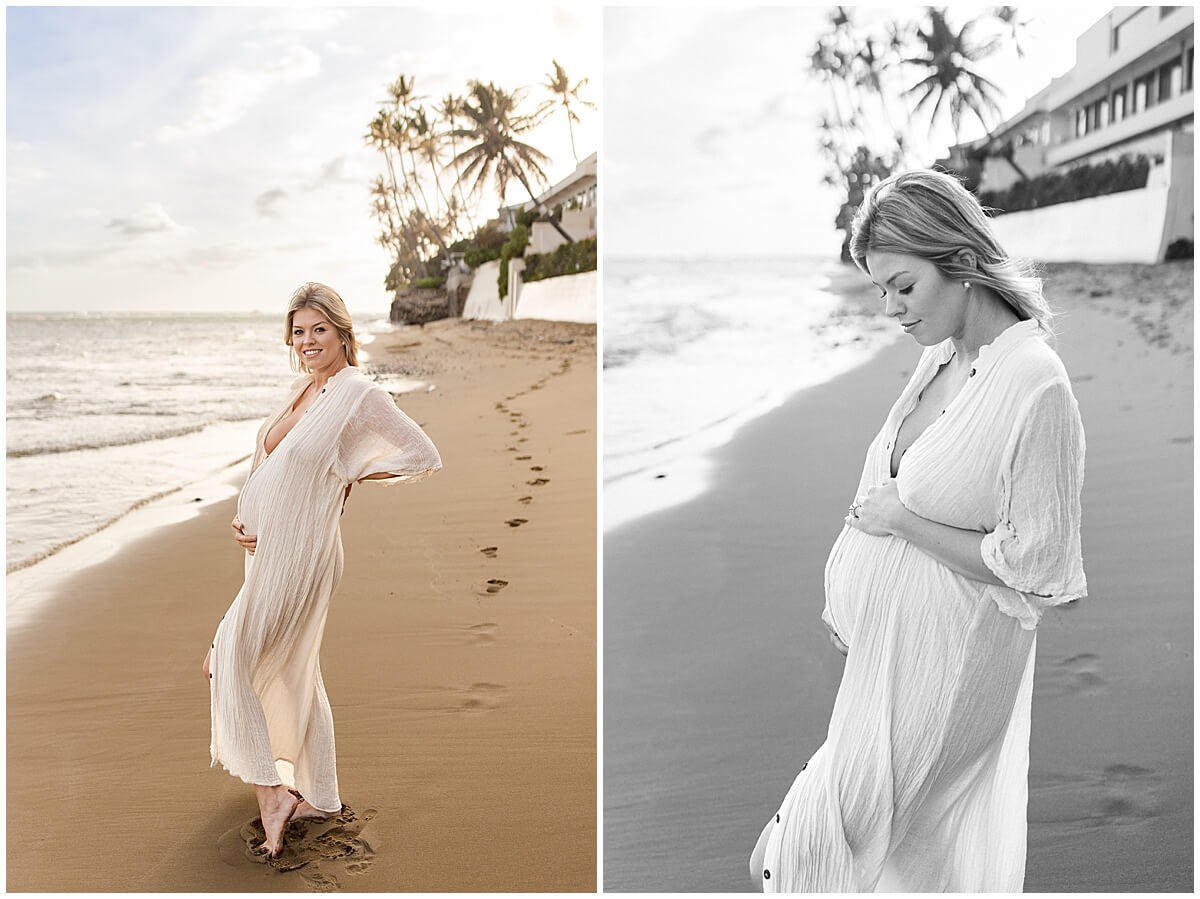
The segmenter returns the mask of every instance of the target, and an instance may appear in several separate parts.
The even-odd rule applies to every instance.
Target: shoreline
[[[692,501],[710,488],[714,469],[713,456],[756,420],[775,412],[798,394],[836,378],[849,371],[867,364],[903,336],[879,320],[879,306],[868,280],[854,267],[830,263],[817,290],[831,298],[836,308],[828,320],[817,325],[815,332],[826,340],[824,363],[794,383],[783,385],[760,383],[746,386],[753,396],[741,407],[693,432],[673,437],[644,450],[628,451],[625,456],[644,457],[645,461],[632,470],[602,480],[605,497],[604,535],[612,534],[646,516]],[[860,343],[865,344],[857,356],[847,356],[845,346]],[[826,333],[840,329],[846,333],[826,337]],[[667,447],[673,448],[669,454],[661,452]],[[865,328],[863,322],[878,323]]]
[[[237,484],[186,521],[158,528],[66,577],[32,618],[8,637],[8,889],[81,890],[100,882],[112,890],[595,890],[596,878],[595,328],[526,321],[486,327],[454,320],[380,334],[372,345],[372,369],[401,377],[431,376],[438,389],[402,397],[399,404],[438,444],[446,469],[417,484],[356,486],[341,523],[347,565],[326,628],[321,662],[336,721],[342,798],[357,816],[323,856],[301,837],[296,844],[318,854],[309,865],[286,873],[247,859],[241,831],[258,815],[250,787],[208,766],[208,697],[199,670],[210,635],[241,583],[241,559],[228,531],[244,471],[226,469]],[[128,865],[120,834],[150,825],[155,851],[142,865]],[[22,840],[30,813],[37,817],[38,840]],[[189,797],[189,815],[173,813],[180,795]],[[136,758],[137,779],[125,773]]]
[[[843,667],[820,622],[824,564],[858,477],[866,448],[919,358],[920,347],[899,341],[856,370],[804,391],[750,425],[714,454],[713,485],[699,497],[605,534],[605,889],[611,891],[744,891],[749,885],[746,862],[760,831],[802,764],[822,742]],[[1047,293],[1060,311],[1058,350],[1071,375],[1088,438],[1083,540],[1090,595],[1071,607],[1049,612],[1039,628],[1031,749],[1027,891],[1189,890],[1192,879],[1192,515],[1163,515],[1192,493],[1192,264],[1158,266],[1046,266]]]

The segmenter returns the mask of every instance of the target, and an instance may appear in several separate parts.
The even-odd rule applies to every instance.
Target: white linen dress
[[[1028,751],[1036,626],[1044,609],[1087,595],[1079,541],[1085,442],[1078,410],[1065,370],[1034,321],[1021,321],[982,349],[964,386],[941,415],[911,444],[898,469],[897,487],[904,506],[927,519],[983,533],[982,560],[1008,587],[990,585],[961,576],[904,540],[844,527],[827,561],[825,619],[850,647],[825,742],[801,770],[763,834],[750,864],[768,892],[931,891],[1021,891],[1025,867]],[[901,424],[953,349],[948,341],[928,349],[869,449],[857,495],[890,477],[890,457]]]
[[[439,453],[424,432],[396,406],[390,395],[352,366],[332,376],[310,407],[268,456],[263,443],[271,426],[288,414],[312,379],[307,375],[293,383],[287,402],[258,432],[252,470],[239,498],[238,513],[246,534],[258,536],[255,553],[246,555],[244,584],[219,624],[210,654],[211,759],[249,784],[286,785],[299,791],[315,808],[336,813],[341,807],[336,775],[333,718],[321,677],[319,653],[330,598],[341,576],[343,560],[339,523],[346,486],[366,476],[385,472],[398,480],[410,480],[441,468]]]

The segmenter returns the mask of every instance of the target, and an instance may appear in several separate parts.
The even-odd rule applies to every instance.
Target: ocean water
[[[725,442],[745,423],[773,409],[798,390],[829,379],[861,363],[897,337],[895,327],[877,311],[849,304],[828,288],[839,264],[822,259],[780,259],[746,261],[606,260],[604,269],[603,392],[603,439],[604,527],[607,532],[639,516],[688,500],[704,490],[709,473],[708,453]]]
[[[296,374],[290,369],[280,316],[255,314],[13,314],[6,315],[6,460],[7,572],[22,568],[112,524],[133,509],[247,460],[260,422],[277,407]],[[391,328],[385,318],[360,319],[355,324],[361,340],[368,344],[376,332]]]

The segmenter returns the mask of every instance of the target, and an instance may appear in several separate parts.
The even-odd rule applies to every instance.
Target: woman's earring
[[[964,281],[963,283],[964,289],[969,290],[970,290],[972,284],[968,281]]]

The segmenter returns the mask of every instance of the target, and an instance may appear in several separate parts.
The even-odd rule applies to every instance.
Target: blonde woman
[[[855,262],[879,289],[887,314],[924,349],[915,370],[868,450],[864,471],[827,564],[824,621],[847,660],[825,742],[804,765],[758,841],[750,862],[752,878],[766,891],[1020,891],[1024,880],[1029,732],[1036,627],[1043,610],[1086,595],[1079,539],[1085,439],[1067,373],[1048,343],[1051,316],[1038,279],[1004,254],[980,205],[953,177],[934,171],[911,171],[889,177],[870,192],[856,215],[851,250]]]
[[[241,492],[233,527],[237,541],[245,550],[245,582],[219,625],[203,668],[210,685],[212,717],[211,760],[255,787],[266,838],[263,848],[273,857],[281,851],[283,830],[292,817],[325,817],[341,810],[335,764],[333,719],[321,677],[319,651],[330,598],[340,579],[343,559],[338,521],[353,484],[365,479],[411,480],[441,468],[439,453],[424,432],[395,405],[391,397],[356,368],[358,349],[352,322],[341,297],[325,284],[307,283],[294,294],[287,310],[285,343],[293,348],[295,366],[305,373],[292,387],[282,407],[265,422],[258,434],[251,473]]]

